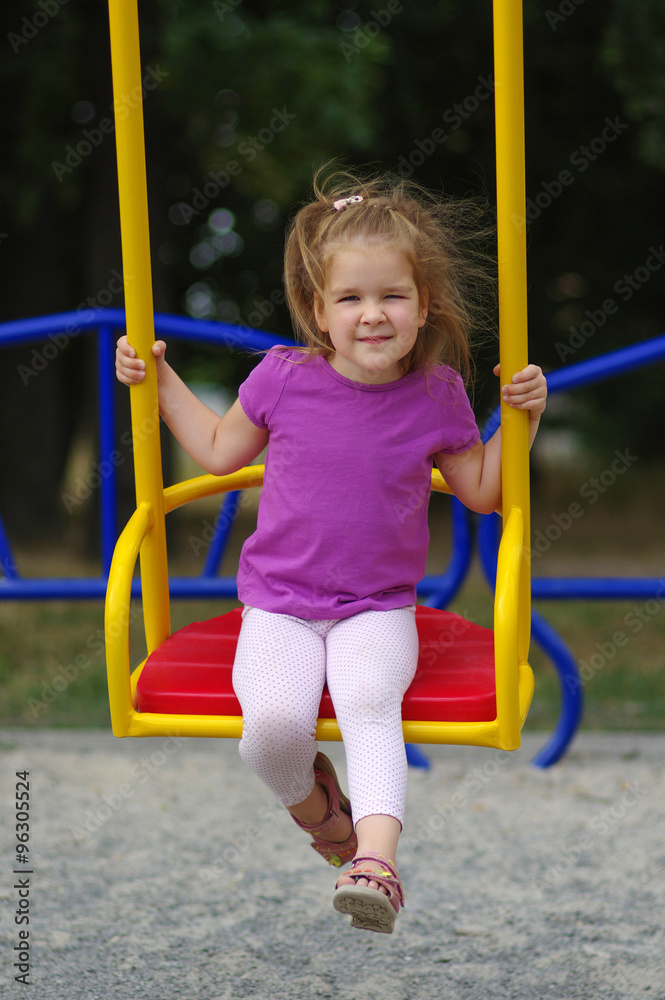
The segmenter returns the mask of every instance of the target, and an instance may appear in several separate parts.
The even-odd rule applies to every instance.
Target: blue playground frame
[[[76,311],[0,324],[0,348],[35,343],[64,336],[97,335],[99,466],[109,471],[100,480],[101,573],[98,577],[25,579],[20,575],[0,516],[0,600],[104,600],[113,552],[119,531],[117,465],[111,458],[117,453],[114,358],[116,340],[125,327],[125,315],[122,309],[99,309],[86,314]],[[498,516],[473,517],[459,501],[452,497],[453,538],[449,565],[444,573],[423,578],[418,590],[421,604],[445,608],[461,588],[470,567],[474,550],[474,523],[478,520],[477,542],[482,565],[489,584],[493,589],[496,570]],[[539,767],[549,767],[563,756],[579,725],[583,710],[582,687],[575,660],[562,639],[537,611],[532,610],[532,636],[556,667],[561,689],[561,711],[555,731],[533,761]],[[665,334],[587,361],[569,365],[548,374],[549,393],[567,391],[665,360]],[[155,336],[238,350],[265,350],[286,340],[250,327],[162,314],[155,314]],[[236,598],[235,578],[218,575],[240,494],[230,493],[224,499],[201,573],[193,577],[171,577],[169,587],[172,598]],[[532,580],[533,599],[621,599],[653,597],[662,592],[662,578],[557,578],[537,577]],[[409,762],[416,766],[428,766],[427,758],[414,747],[408,746]],[[492,415],[483,435],[487,439],[498,424],[498,410]],[[133,593],[140,596],[140,581],[135,581]]]

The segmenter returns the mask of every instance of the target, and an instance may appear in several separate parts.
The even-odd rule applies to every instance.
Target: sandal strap
[[[321,837],[337,828],[342,811],[351,817],[351,809],[349,800],[341,790],[333,764],[325,755],[318,752],[314,762],[314,776],[316,782],[324,787],[328,800],[328,809],[322,821],[310,825],[292,817],[298,826],[312,835],[313,839],[310,845],[332,866],[341,867],[354,857],[358,848],[357,836],[353,827],[347,840],[342,842],[326,841]]]
[[[332,866],[337,867],[341,867],[353,858],[357,852],[358,846],[356,832],[352,831],[351,835],[346,841],[342,842],[323,841],[317,837],[311,843],[311,847],[319,853]]]
[[[351,814],[351,804],[349,799],[342,790],[333,764],[327,756],[321,752],[317,752],[313,765],[315,778],[318,783],[324,784],[328,792],[329,798],[332,802],[335,809],[339,812],[340,810],[350,816]]]
[[[319,822],[311,824],[305,823],[293,817],[297,825],[302,829],[314,835],[330,833],[338,825],[340,818],[340,793],[345,805],[348,801],[341,791],[333,765],[326,756],[318,752],[314,764],[314,772],[315,782],[323,786],[326,792],[328,803],[328,809],[323,819]],[[350,809],[345,809],[346,812],[350,813]]]
[[[376,882],[388,891],[388,898],[395,907],[395,898],[399,901],[395,909],[399,909],[399,903],[404,908],[404,891],[398,871],[394,863],[380,854],[372,852],[368,852],[355,858],[351,867],[346,874],[354,878],[365,878]],[[372,862],[380,864],[383,868],[379,873],[368,868],[358,870],[357,866],[364,862]]]

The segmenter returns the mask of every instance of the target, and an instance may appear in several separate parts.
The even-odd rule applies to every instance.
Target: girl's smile
[[[364,244],[353,244],[347,248],[336,251],[330,263],[324,300],[317,299],[315,305],[316,321],[321,331],[328,334],[335,352],[329,362],[337,372],[354,381],[379,384],[395,381],[402,376],[401,360],[409,354],[427,317],[427,301],[420,303],[412,266],[402,251],[387,250]]]

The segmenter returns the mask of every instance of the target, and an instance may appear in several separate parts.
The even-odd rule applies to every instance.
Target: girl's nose
[[[382,321],[384,317],[383,311],[379,303],[373,302],[369,302],[364,305],[361,320],[361,322],[368,324],[375,324]]]

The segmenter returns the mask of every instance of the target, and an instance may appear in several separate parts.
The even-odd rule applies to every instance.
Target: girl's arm
[[[257,427],[246,415],[238,399],[222,418],[203,403],[192,393],[164,359],[166,344],[158,340],[152,348],[157,361],[157,378],[160,415],[186,452],[206,471],[215,475],[225,475],[244,467],[259,455],[268,442],[268,431]],[[139,358],[124,336],[118,340],[116,355],[116,373],[119,380],[127,385],[137,384],[145,377],[145,363]]]
[[[501,432],[500,427],[485,445],[480,442],[464,453],[457,455],[441,453],[434,457],[438,468],[454,494],[470,509],[487,515],[501,506]],[[534,365],[530,365],[513,376],[511,383],[502,387],[503,400],[509,405],[529,412],[529,447],[533,443],[546,402],[547,384],[541,369]],[[498,365],[493,369],[496,376],[501,373]]]

